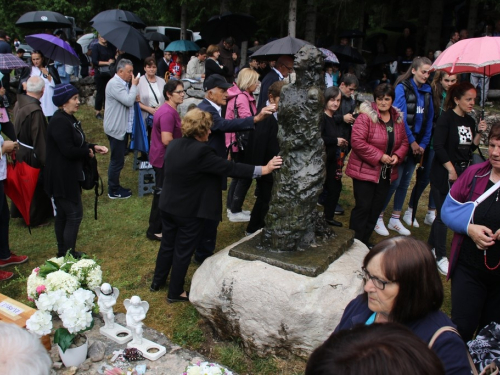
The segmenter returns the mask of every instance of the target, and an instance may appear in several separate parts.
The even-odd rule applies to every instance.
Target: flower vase
[[[74,366],[77,367],[84,362],[87,357],[88,347],[88,339],[87,337],[84,344],[78,347],[74,348],[68,348],[63,354],[63,352],[59,345],[57,344],[60,357],[65,366],[68,367]]]
[[[51,342],[50,335],[43,335],[45,336],[41,336],[40,339],[42,344],[49,353],[50,353],[51,349]]]

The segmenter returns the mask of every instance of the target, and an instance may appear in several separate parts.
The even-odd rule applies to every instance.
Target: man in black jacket
[[[156,75],[160,77],[161,78],[165,79],[165,75],[169,70],[170,63],[173,62],[172,56],[172,52],[165,51],[162,59],[161,57],[157,62],[157,71]]]
[[[266,74],[263,80],[262,80],[257,108],[258,111],[265,107],[266,103],[268,99],[267,95],[269,88],[274,82],[278,81],[282,81],[283,79],[288,77],[291,72],[293,72],[293,68],[294,60],[292,56],[286,55],[278,58],[276,62],[275,67],[271,68],[270,72]]]
[[[215,149],[218,156],[226,158],[225,133],[230,132],[236,132],[248,130],[254,130],[254,124],[265,119],[269,115],[275,112],[275,106],[271,105],[262,109],[262,110],[257,116],[227,120],[221,117],[221,107],[227,104],[227,89],[233,85],[227,83],[222,75],[214,74],[204,81],[205,98],[198,106],[198,108],[211,114],[213,118],[213,123],[211,129],[211,133],[208,140],[208,145]],[[217,229],[220,220],[206,220],[203,235],[195,255],[195,261],[201,263],[208,257],[212,255],[215,249]],[[225,177],[222,184],[223,191],[227,188],[227,182]]]

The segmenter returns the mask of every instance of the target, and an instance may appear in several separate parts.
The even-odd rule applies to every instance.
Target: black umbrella
[[[336,55],[340,62],[352,63],[357,64],[364,64],[365,62],[362,56],[357,49],[353,48],[348,45],[337,45],[327,48],[330,50]]]
[[[255,18],[247,14],[226,12],[221,15],[214,16],[209,19],[206,24],[203,25],[200,33],[203,38],[212,43],[217,43],[223,38],[231,36],[240,41],[248,40],[254,35],[258,28]]]
[[[16,22],[15,25],[17,26],[29,28],[52,28],[67,27],[71,27],[70,21],[63,15],[59,13],[51,11],[34,11],[23,14]]]
[[[163,42],[166,44],[170,43],[170,38],[167,36],[163,34],[156,32],[149,32],[144,34],[145,39],[149,41],[154,41]]]
[[[104,38],[115,46],[120,50],[124,51],[140,59],[143,59],[151,55],[151,51],[147,41],[144,37],[142,33],[129,25],[119,21],[110,21],[92,25],[99,33]]]
[[[276,60],[279,56],[286,55],[294,55],[305,45],[310,43],[306,41],[288,36],[283,38],[275,40],[266,44],[252,54],[252,57],[259,57],[260,60]]]
[[[381,65],[393,62],[394,61],[398,59],[394,56],[386,54],[379,54],[372,60],[368,66],[374,66]]]
[[[361,31],[357,29],[353,29],[351,30],[346,30],[342,32],[341,33],[339,36],[341,38],[361,38],[365,36],[365,32]]]
[[[129,11],[118,9],[113,9],[101,12],[94,17],[90,22],[93,26],[97,23],[102,24],[106,22],[113,21],[120,21],[125,23],[133,27],[138,28],[145,28],[146,25],[139,16]]]

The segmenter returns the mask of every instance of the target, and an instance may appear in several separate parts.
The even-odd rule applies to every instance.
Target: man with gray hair
[[[13,324],[0,323],[0,366],[2,374],[17,375],[24,375],[28,374],[37,375],[49,375],[52,363],[49,355],[39,339],[21,328]]]
[[[131,190],[125,188],[120,185],[119,178],[124,165],[124,161],[127,144],[127,140],[126,133],[131,133],[132,129],[134,114],[134,104],[136,99],[139,76],[133,77],[133,65],[131,61],[127,59],[121,59],[118,63],[116,69],[116,73],[112,79],[107,83],[105,92],[106,110],[104,114],[104,130],[110,143],[111,152],[108,173],[108,197],[111,199],[125,199],[131,197]]]
[[[43,170],[46,158],[46,133],[48,125],[41,106],[40,99],[44,95],[45,85],[44,80],[38,76],[32,76],[27,80],[26,87],[26,94],[17,94],[17,102],[14,108],[14,125],[15,131],[20,147],[16,155],[18,161],[25,162],[32,167]],[[53,217],[53,211],[50,199],[45,192],[43,186],[43,177],[38,182],[30,209],[30,226],[35,227],[47,223],[50,218]],[[17,209],[12,204],[12,217],[21,217]]]

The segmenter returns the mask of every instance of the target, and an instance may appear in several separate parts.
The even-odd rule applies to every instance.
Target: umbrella
[[[329,50],[325,48],[319,48],[319,49],[325,56],[325,62],[329,62],[337,64],[339,63],[339,61],[335,54]]]
[[[351,63],[358,64],[364,64],[364,60],[358,50],[348,45],[335,45],[327,49],[331,50],[336,55],[341,62]]]
[[[167,43],[170,43],[170,38],[167,36],[163,34],[156,32],[150,32],[144,34],[145,39],[149,41],[155,41]]]
[[[346,30],[342,32],[339,36],[341,38],[361,38],[365,36],[365,32],[361,31],[357,29],[352,29],[354,30]]]
[[[384,54],[380,54],[376,56],[375,57],[368,66],[374,66],[381,65],[393,62],[393,61],[397,60],[397,58],[391,55]]]
[[[140,59],[146,58],[151,55],[151,51],[147,41],[144,37],[143,34],[134,28],[127,24],[119,21],[107,21],[109,22],[94,23],[93,27],[98,31],[100,35],[120,50],[124,51]]]
[[[249,40],[254,35],[258,28],[257,23],[254,17],[247,14],[243,14],[228,12],[219,15],[213,16],[203,25],[200,33],[202,37],[210,42],[217,43],[223,38],[231,36],[240,41]]]
[[[111,21],[120,21],[125,23],[133,27],[138,28],[145,28],[146,25],[139,16],[129,11],[118,9],[112,9],[105,11],[101,12],[94,17],[90,22],[93,26],[97,23],[105,23]]]
[[[80,60],[77,54],[69,44],[63,40],[55,36],[47,34],[35,34],[26,36],[26,42],[35,50],[42,51],[43,55],[55,61],[65,64],[72,65],[72,66],[80,64]]]
[[[40,169],[34,168],[23,162],[7,163],[7,177],[4,183],[5,194],[11,199],[20,212],[25,221],[28,228],[30,224],[30,208],[37,183]],[[15,153],[12,158],[15,160]]]
[[[71,27],[70,21],[63,15],[59,13],[51,11],[33,11],[24,14],[16,21],[15,25],[28,28],[50,28],[67,27]]]
[[[134,118],[131,138],[130,149],[140,151],[144,153],[149,153],[149,145],[147,133],[144,122],[142,116],[141,110],[138,102],[134,102]]]
[[[310,43],[306,41],[288,36],[287,37],[281,38],[268,43],[261,48],[259,50],[252,54],[252,57],[258,57],[265,58],[269,60],[275,59],[283,55],[294,55],[305,45]]]
[[[177,52],[194,51],[198,51],[200,48],[197,44],[191,41],[187,40],[178,40],[171,42],[164,50],[164,51]]]
[[[483,77],[491,77],[500,73],[500,37],[480,37],[461,40],[444,50],[435,61],[431,68],[435,70],[443,70],[449,74],[472,73],[483,74]],[[483,118],[484,116],[484,100],[483,101]],[[484,97],[484,83],[482,86]]]
[[[4,54],[0,54],[0,70],[8,70],[26,67],[28,67],[28,64],[27,64],[22,60],[16,56],[15,56],[11,54],[8,53]]]

